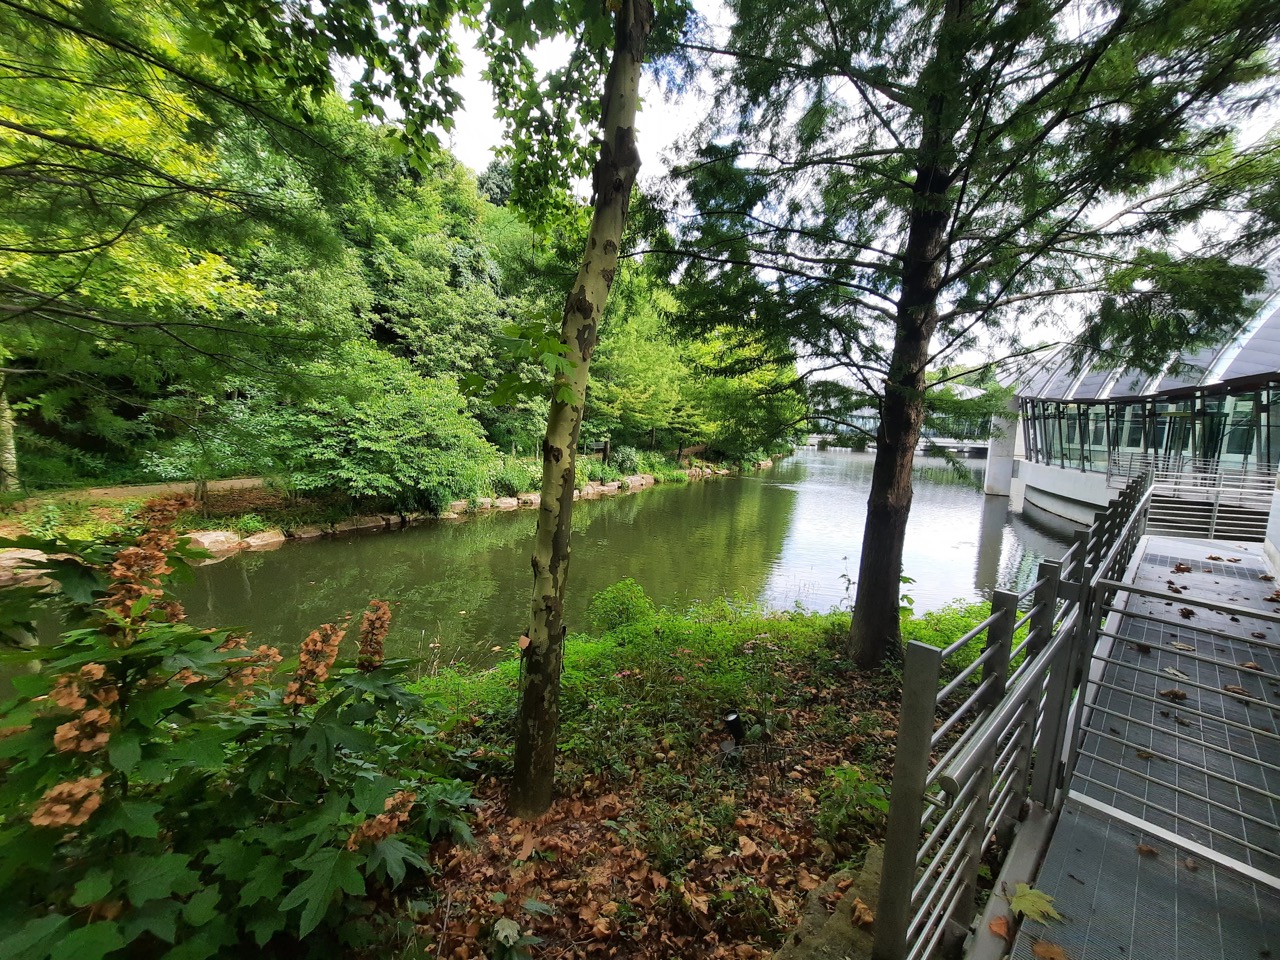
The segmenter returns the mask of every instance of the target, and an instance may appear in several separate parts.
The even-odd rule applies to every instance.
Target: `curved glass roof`
[[[1033,366],[1023,368],[1008,379],[1016,386],[1018,397],[1070,401],[1137,398],[1273,375],[1280,379],[1280,287],[1274,287],[1254,315],[1234,336],[1223,342],[1171,358],[1164,371],[1154,376],[1135,370],[1100,366],[1076,370],[1070,361],[1068,347],[1062,346],[1030,358]]]

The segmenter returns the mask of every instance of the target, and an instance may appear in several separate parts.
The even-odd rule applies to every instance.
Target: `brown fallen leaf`
[[[1236,563],[1241,562],[1242,558],[1238,557],[1229,557],[1226,562]]]
[[[1141,856],[1148,857],[1159,857],[1159,852],[1156,848],[1144,843],[1140,843],[1136,846],[1136,850]]]
[[[1187,857],[1181,862],[1185,869],[1191,872],[1195,872],[1199,870],[1199,865],[1197,861],[1190,857]]]
[[[758,845],[748,837],[739,835],[738,839],[738,843],[741,855],[744,857],[748,857],[752,856],[758,852]]]
[[[1173,701],[1181,701],[1187,699],[1188,695],[1185,691],[1177,688],[1170,688],[1168,689],[1159,691],[1158,695]]]
[[[1010,943],[1012,942],[1009,920],[1006,916],[999,916],[988,923],[988,928],[991,933]]]
[[[1263,669],[1260,665],[1252,661],[1246,661],[1239,664],[1242,668],[1261,672]]]
[[[1177,562],[1171,572],[1178,573],[1184,573],[1191,572],[1191,566],[1181,562]]]
[[[1183,607],[1178,610],[1180,616],[1185,619],[1189,619],[1197,615],[1193,609],[1187,607]]]
[[[1179,642],[1174,642],[1172,645],[1174,649],[1182,651],[1195,651],[1195,647],[1191,645]]]
[[[1032,947],[1032,954],[1039,960],[1070,960],[1069,956],[1062,947],[1047,940],[1039,940]]]
[[[1149,645],[1142,643],[1135,643],[1135,649],[1141,654],[1145,654],[1150,653],[1152,649]]]
[[[1234,694],[1246,696],[1253,696],[1246,689],[1238,685],[1228,684],[1223,686],[1224,691]]]
[[[1158,756],[1149,750],[1139,749],[1135,752],[1138,758],[1147,760],[1154,759]]]
[[[1252,631],[1250,634],[1251,637],[1258,639],[1266,639],[1266,634],[1261,631]]]
[[[1218,555],[1209,555],[1205,558],[1212,561],[1222,561],[1222,557]]]
[[[808,892],[817,888],[820,884],[820,880],[816,877],[809,873],[807,869],[802,865],[798,869],[796,882],[798,887],[804,892]]]
[[[535,842],[535,838],[531,831],[525,838],[520,852],[517,859],[523,861],[528,861],[534,852]]]
[[[859,898],[855,898],[852,907],[852,921],[855,926],[862,928],[866,928],[871,927],[874,923],[875,918],[873,912],[869,906]]]
[[[1258,577],[1259,580],[1264,581],[1270,582],[1275,580],[1275,576],[1268,574],[1263,574]]]

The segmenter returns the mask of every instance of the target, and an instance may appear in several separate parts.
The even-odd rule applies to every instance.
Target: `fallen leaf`
[[[523,635],[519,638],[518,645],[521,650],[525,649],[530,645],[531,641],[527,635]]]
[[[750,857],[758,852],[758,846],[754,841],[747,837],[743,836],[738,836],[738,843],[740,852],[743,857]]]
[[[1183,607],[1178,610],[1180,616],[1185,619],[1190,619],[1196,615],[1193,609],[1187,607]]]
[[[859,898],[855,898],[852,907],[852,921],[855,926],[862,928],[867,928],[874,924],[874,914],[870,907]]]
[[[1174,642],[1172,645],[1175,650],[1186,651],[1194,652],[1196,648],[1191,645],[1179,642]]]
[[[1032,947],[1032,954],[1039,960],[1070,960],[1064,949],[1058,945],[1046,940],[1039,940]]]
[[[523,861],[529,860],[533,853],[535,845],[535,839],[532,832],[525,837],[521,850],[517,859]]]
[[[1257,671],[1262,671],[1263,669],[1260,665],[1252,661],[1245,661],[1240,664],[1241,668]]]
[[[500,652],[503,648],[499,645],[491,646],[491,652]]]
[[[1171,572],[1180,573],[1184,573],[1191,572],[1191,566],[1181,562],[1177,562]]]
[[[1159,852],[1156,848],[1144,843],[1140,843],[1136,846],[1136,850],[1141,856],[1148,857],[1159,857]]]
[[[1205,558],[1212,561],[1222,561],[1223,557],[1216,555],[1209,555]]]
[[[1191,680],[1190,676],[1172,667],[1166,667],[1163,672],[1181,680]]]
[[[1001,938],[1007,942],[1012,942],[1009,920],[1006,916],[999,916],[989,922],[988,928],[991,933]]]
[[[1017,883],[1014,896],[1010,900],[1010,905],[1015,915],[1020,915],[1039,923],[1046,924],[1050,919],[1057,920],[1064,919],[1052,905],[1055,899],[1025,883]]]
[[[1151,652],[1152,648],[1147,644],[1138,642],[1134,644],[1136,651],[1141,654],[1146,654]]]
[[[1261,631],[1252,631],[1250,636],[1257,639],[1266,639],[1266,634]]]
[[[797,873],[797,885],[802,891],[807,892],[814,890],[820,885],[819,879],[808,872],[804,866],[801,866]]]
[[[1223,686],[1224,691],[1234,694],[1246,696],[1253,696],[1246,689],[1238,685],[1228,684]]]
[[[1187,699],[1188,695],[1185,691],[1177,688],[1170,688],[1168,689],[1159,691],[1158,695],[1174,701],[1181,701]]]
[[[1264,581],[1270,582],[1275,580],[1275,576],[1268,574],[1263,574],[1258,577],[1259,580]]]
[[[1242,558],[1238,557],[1231,557],[1227,558],[1227,562],[1236,563],[1241,562]]]
[[[1191,872],[1195,872],[1199,870],[1199,865],[1197,861],[1190,857],[1188,857],[1182,861],[1184,868]]]
[[[1139,759],[1147,759],[1145,760],[1155,759],[1157,755],[1148,750],[1142,749],[1137,749],[1136,754]]]

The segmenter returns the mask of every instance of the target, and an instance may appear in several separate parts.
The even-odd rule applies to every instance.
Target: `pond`
[[[855,577],[873,458],[870,454],[804,450],[757,474],[654,487],[636,494],[576,503],[567,613],[571,630],[586,629],[585,610],[594,593],[627,576],[637,580],[656,603],[678,609],[723,596],[759,601],[771,607],[825,610],[849,602],[845,576]],[[195,582],[178,588],[193,623],[250,628],[259,641],[290,647],[318,624],[360,611],[371,597],[387,599],[395,612],[387,653],[421,660],[425,668],[456,662],[481,667],[507,656],[527,624],[531,575],[528,559],[537,511],[520,510],[438,521],[400,531],[290,543],[273,552],[246,553],[197,569]],[[906,588],[918,611],[989,596],[992,589],[1030,584],[1039,559],[1058,557],[1069,546],[1074,527],[1065,521],[1009,513],[1007,500],[980,493],[982,461],[957,469],[941,460],[919,459],[903,571],[916,581]]]

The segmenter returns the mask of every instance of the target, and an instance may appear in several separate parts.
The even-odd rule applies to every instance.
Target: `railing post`
[[[1074,644],[1069,637],[1056,651],[1049,665],[1049,675],[1046,683],[1042,722],[1036,735],[1030,799],[1047,809],[1056,809],[1055,803],[1058,788],[1059,762],[1068,714],[1074,670]],[[1080,630],[1080,621],[1077,615],[1072,631]]]
[[[1033,595],[1033,606],[1035,611],[1030,622],[1031,632],[1027,650],[1028,659],[1038,656],[1052,637],[1055,620],[1058,587],[1061,576],[1061,564],[1053,561],[1043,561],[1038,565],[1037,574],[1038,586]]]
[[[968,836],[965,842],[965,860],[962,869],[962,886],[950,919],[964,917],[962,925],[966,926],[976,911],[977,884],[987,829],[986,825],[994,776],[997,746],[993,740],[977,775],[978,783],[968,818]],[[991,658],[984,663],[981,682],[986,689],[981,702],[984,711],[994,708],[1001,701],[1006,691],[1015,622],[1017,618],[1018,594],[1000,589],[993,594],[992,613],[1001,615],[989,626],[984,652],[991,651]],[[982,723],[980,714],[974,723]]]
[[[936,647],[912,641],[906,648],[903,675],[902,703],[896,745],[889,817],[885,839],[885,857],[880,885],[872,960],[901,960],[906,954],[908,929],[913,912],[911,894],[917,877],[916,856],[920,844],[925,785],[931,752],[942,654]]]

